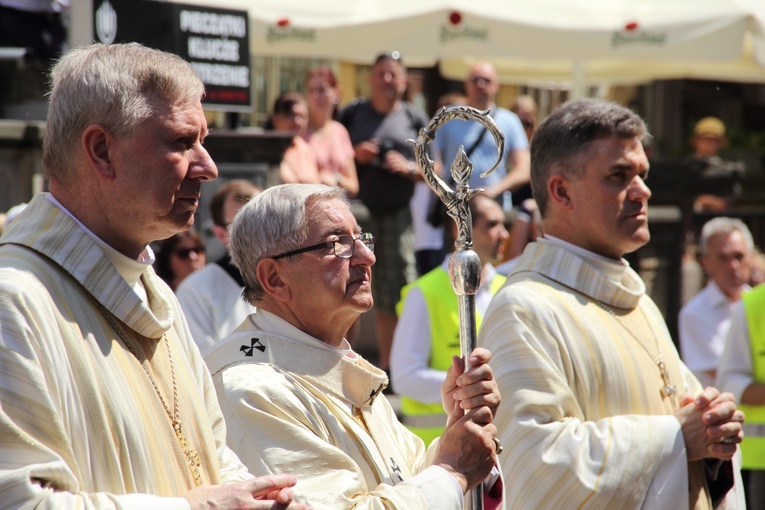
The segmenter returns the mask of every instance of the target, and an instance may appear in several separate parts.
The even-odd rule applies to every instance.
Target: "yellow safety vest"
[[[760,286],[742,296],[747,321],[752,359],[752,374],[755,381],[765,383],[765,286]],[[739,408],[745,412],[744,439],[740,446],[742,454],[742,468],[747,469],[761,470],[765,469],[765,406],[740,405]]]
[[[415,287],[421,290],[427,307],[430,328],[431,348],[429,367],[436,370],[445,371],[452,365],[452,356],[460,356],[459,323],[459,310],[458,297],[453,291],[448,273],[442,267],[438,267],[403,288],[401,292],[401,299],[397,305],[397,314],[401,314],[407,294]],[[423,439],[426,445],[443,433],[446,421],[446,416],[440,403],[423,403],[404,396],[401,400],[402,421],[407,428]],[[507,279],[501,275],[496,275],[490,286],[490,292],[493,296]],[[476,312],[476,328],[480,328],[482,316]]]

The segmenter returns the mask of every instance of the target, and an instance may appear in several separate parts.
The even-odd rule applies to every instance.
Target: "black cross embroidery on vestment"
[[[244,345],[240,346],[240,351],[245,353],[245,355],[250,357],[253,356],[253,349],[257,349],[261,352],[265,352],[266,348],[259,340],[258,338],[252,338],[250,346]]]

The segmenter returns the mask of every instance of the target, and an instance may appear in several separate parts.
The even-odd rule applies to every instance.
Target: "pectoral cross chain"
[[[614,310],[604,303],[598,300],[594,301],[608,313],[617,323],[621,325],[624,329],[645,351],[656,364],[660,372],[663,384],[660,390],[661,399],[668,398],[674,412],[678,409],[676,400],[677,392],[677,387],[670,382],[670,376],[663,358],[658,337],[656,335],[650,322],[646,318],[641,308],[640,311],[649,327],[656,343],[656,354],[645,344],[641,338],[637,335],[615,314]]]
[[[673,411],[677,411],[677,406],[675,398],[677,393],[676,385],[670,383],[669,374],[663,361],[660,361],[658,365],[664,385],[661,390],[662,398],[669,398]]]
[[[188,464],[196,485],[196,486],[200,486],[202,483],[201,467],[202,467],[201,457],[197,451],[190,446],[182,430],[180,423],[176,422],[173,426],[175,432],[182,450],[187,459]]]

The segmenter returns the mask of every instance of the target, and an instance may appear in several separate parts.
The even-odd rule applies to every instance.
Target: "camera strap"
[[[487,131],[487,129],[484,125],[483,128],[480,134],[473,144],[470,146],[466,152],[466,156],[469,158],[483,139]]]
[[[477,138],[469,148],[465,152],[467,158],[469,159],[472,154],[483,139],[488,129],[484,126],[481,132]],[[446,181],[449,186],[453,185],[453,180],[450,172],[446,177]]]

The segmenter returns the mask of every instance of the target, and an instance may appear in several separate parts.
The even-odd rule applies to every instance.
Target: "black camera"
[[[396,142],[392,139],[388,138],[384,138],[380,140],[378,145],[379,149],[379,158],[383,159],[388,151],[395,150],[396,146]]]
[[[395,150],[397,145],[393,139],[389,138],[383,138],[378,141],[377,145],[379,149],[378,155],[375,159],[374,164],[380,166],[384,163],[386,155],[388,151]]]

